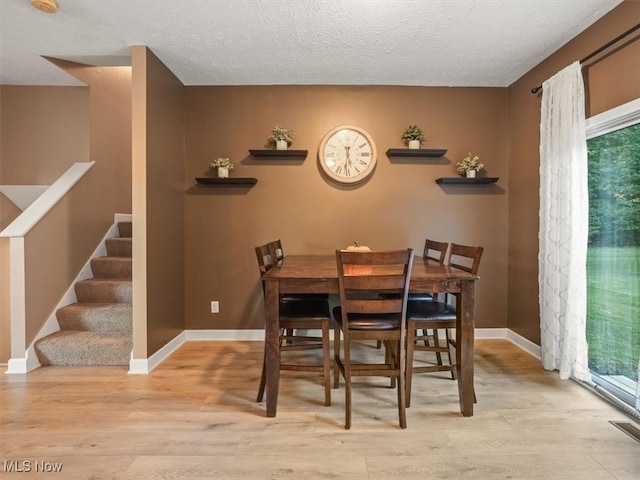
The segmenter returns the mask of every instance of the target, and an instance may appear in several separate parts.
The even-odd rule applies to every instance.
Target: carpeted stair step
[[[132,257],[132,238],[128,237],[116,237],[114,238],[109,238],[105,240],[105,243],[108,256],[125,257]]]
[[[34,347],[41,365],[54,366],[83,366],[87,365],[110,366],[120,365],[125,366],[129,365],[132,348],[132,340],[131,335],[107,334],[98,332],[61,330],[36,341]]]
[[[132,257],[114,257],[108,256],[106,257],[98,257],[91,260],[91,267],[94,278],[99,278],[132,279]]]
[[[118,222],[118,226],[119,234],[120,237],[132,237],[132,222]]]
[[[75,283],[75,290],[78,303],[132,303],[132,282],[128,280],[108,279],[87,279]]]
[[[56,313],[57,320],[61,330],[84,331],[89,331],[107,333],[132,334],[132,306],[128,304],[116,303],[75,303],[59,308]]]

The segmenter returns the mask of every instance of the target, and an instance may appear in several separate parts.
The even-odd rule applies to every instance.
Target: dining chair
[[[280,296],[281,300],[287,301],[294,300],[323,299],[328,300],[329,295],[325,293],[285,293]],[[283,246],[281,239],[278,239],[268,243],[268,245],[273,259],[276,264],[281,262],[285,257]],[[289,338],[294,335],[294,329],[286,330],[286,334]],[[291,342],[287,338],[286,343]]]
[[[372,252],[336,250],[339,292],[339,305],[332,310],[336,321],[334,328],[334,387],[338,388],[340,373],[345,380],[345,428],[350,430],[352,413],[351,402],[352,376],[374,376],[391,377],[397,388],[399,423],[401,428],[406,428],[405,399],[405,348],[407,297],[414,253],[412,248],[407,250],[376,251]],[[384,342],[385,350],[384,360],[379,363],[354,363],[352,356],[352,342],[361,340],[380,340]],[[394,293],[395,295],[381,296],[380,293]]]
[[[284,260],[285,255],[281,238],[268,243],[269,248],[276,264]],[[304,299],[315,298],[328,299],[329,295],[325,293],[298,293],[294,294],[282,294],[280,299]]]
[[[457,374],[454,351],[456,346],[454,337],[450,330],[456,328],[456,316],[457,306],[452,305],[447,294],[443,301],[434,300],[428,301],[410,301],[407,308],[406,387],[406,406],[410,407],[412,383],[412,378],[415,373],[425,373],[449,371],[453,380],[457,380]],[[478,271],[484,247],[465,246],[453,243],[450,248],[448,266],[466,271],[475,275]],[[435,364],[425,365],[414,365],[414,354],[416,350],[448,354],[448,365],[443,365],[441,361]],[[432,331],[434,345],[426,344],[422,345],[417,342],[422,338],[415,335],[418,330],[427,331]],[[440,344],[441,339],[438,333],[441,329],[445,331],[444,345]],[[456,297],[456,305],[460,298]]]
[[[331,405],[330,325],[331,319],[328,299],[319,298],[308,298],[304,299],[280,299],[279,306],[279,325],[280,329],[279,348],[279,355],[281,355],[280,370],[290,370],[322,373],[325,393],[325,405]],[[322,350],[322,360],[320,364],[316,363],[282,362],[282,352],[299,351],[301,350]],[[277,262],[271,244],[266,244],[255,247],[256,255],[261,276],[271,270]],[[266,380],[266,349],[257,399],[258,403],[262,401],[264,395]],[[322,331],[320,337],[309,332],[318,329]],[[264,293],[264,280],[262,284]]]
[[[422,341],[424,345],[424,350],[429,351],[434,351],[436,356],[437,365],[443,365],[441,352],[443,351],[439,348],[439,342],[438,338],[439,332],[437,329],[422,329],[419,335],[418,331],[414,332],[416,343]],[[423,252],[423,258],[428,261],[435,262],[441,265],[444,264],[449,244],[446,242],[442,242],[427,238],[425,241]],[[409,301],[433,301],[438,299],[438,293],[409,293]]]
[[[434,261],[440,264],[444,263],[449,245],[447,242],[442,242],[426,238],[423,250],[423,258],[424,258],[430,261]],[[437,300],[437,293],[429,293],[408,293],[408,301],[430,301],[434,300],[434,296]],[[421,336],[415,338],[418,340],[422,340],[428,343],[433,334],[434,333],[429,333],[425,330]],[[436,352],[438,363],[442,364],[440,352]],[[381,342],[377,342],[377,348],[381,348]]]

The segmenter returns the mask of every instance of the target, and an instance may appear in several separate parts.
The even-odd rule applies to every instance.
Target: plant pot
[[[411,149],[419,149],[420,147],[420,140],[410,140],[408,143],[408,148]]]
[[[229,176],[229,171],[228,167],[217,167],[217,174],[218,178],[228,178]]]
[[[466,173],[466,177],[469,178],[476,178],[476,170],[468,170]]]
[[[276,150],[287,150],[288,146],[287,141],[283,140],[277,140],[276,143]]]

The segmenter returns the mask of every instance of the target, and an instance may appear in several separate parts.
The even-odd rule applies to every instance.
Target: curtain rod
[[[581,64],[587,61],[600,53],[634,32],[640,28],[640,24],[636,24],[636,25],[620,35],[599,48],[580,60]],[[531,93],[535,94],[542,90],[542,85],[540,85],[531,89]]]

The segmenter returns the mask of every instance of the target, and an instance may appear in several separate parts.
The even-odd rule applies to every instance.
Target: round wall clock
[[[336,181],[345,184],[353,184],[363,181],[373,173],[376,164],[377,154],[375,144],[369,134],[361,128],[350,125],[343,125],[330,130],[321,141],[318,153],[318,159],[321,167],[325,174]]]

